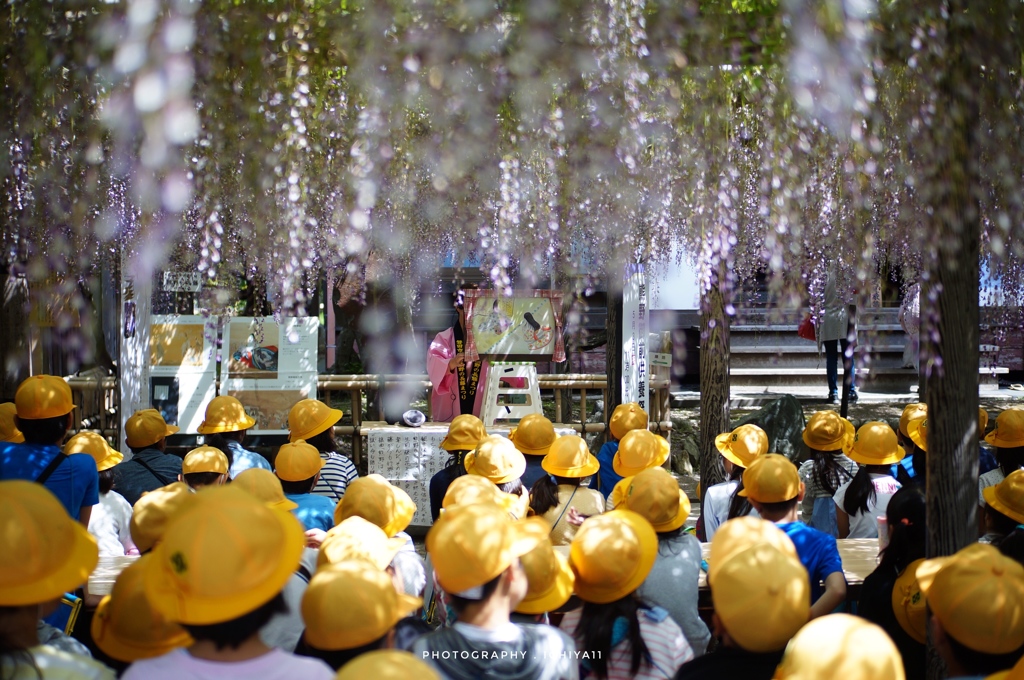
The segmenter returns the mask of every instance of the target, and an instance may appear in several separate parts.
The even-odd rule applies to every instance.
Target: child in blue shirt
[[[770,453],[755,458],[743,475],[744,488],[738,494],[747,497],[763,519],[773,522],[788,535],[795,545],[799,558],[809,573],[811,588],[811,619],[828,614],[845,601],[847,585],[835,539],[830,535],[812,528],[798,520],[799,511],[798,506],[804,495],[805,489],[795,465],[782,455]]]
[[[286,497],[298,506],[290,511],[301,521],[307,531],[313,529],[329,531],[334,525],[335,502],[328,497],[312,493],[318,481],[321,468],[326,464],[315,447],[300,439],[281,446],[275,459],[275,473],[281,481],[282,487]]]
[[[618,450],[619,442],[629,431],[636,429],[646,429],[648,425],[648,415],[636,402],[628,402],[616,407],[609,421],[608,432],[608,440],[603,444],[598,453],[597,458],[600,464],[597,489],[607,498],[622,477],[613,470],[613,460]]]

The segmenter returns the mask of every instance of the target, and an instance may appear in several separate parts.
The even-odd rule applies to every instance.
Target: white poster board
[[[622,364],[621,395],[622,403],[635,402],[649,414],[650,407],[648,386],[649,380],[648,349],[648,293],[644,267],[643,263],[627,265],[623,289],[622,345]]]
[[[185,315],[153,315],[150,322],[149,345],[149,403],[161,413],[167,423],[179,426],[183,433],[194,433],[204,418],[206,407],[215,395],[216,366],[213,354],[213,341],[217,334],[216,323],[201,316]]]

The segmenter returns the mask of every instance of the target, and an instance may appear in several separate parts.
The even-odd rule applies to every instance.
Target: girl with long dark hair
[[[878,538],[878,518],[884,517],[889,500],[902,487],[891,474],[892,464],[900,461],[905,455],[904,449],[900,447],[895,433],[889,425],[880,421],[865,423],[857,432],[848,454],[860,467],[852,480],[840,486],[833,499],[837,508],[838,538]]]
[[[802,437],[810,452],[810,458],[800,466],[799,472],[806,489],[801,506],[801,521],[816,529],[834,537],[838,536],[835,505],[832,499],[839,487],[851,480],[858,470],[858,465],[843,453],[844,446],[855,434],[853,424],[831,409],[813,414],[804,429]]]
[[[751,508],[745,498],[738,496],[738,491],[742,489],[742,475],[746,468],[759,456],[767,453],[769,445],[768,437],[764,430],[756,425],[749,424],[739,426],[733,431],[718,435],[715,440],[715,444],[723,458],[723,464],[728,481],[709,487],[706,492],[704,506],[704,528],[706,541],[710,542],[719,526],[729,519],[748,514],[757,516],[756,511]]]
[[[575,434],[557,438],[542,462],[542,468],[547,474],[535,482],[530,497],[530,507],[535,515],[543,517],[551,527],[551,539],[553,546],[569,545],[579,527],[568,520],[570,512],[575,509],[575,514],[584,517],[600,514],[605,509],[605,498],[597,491],[589,488],[590,481],[599,469],[599,462],[590,452],[584,440]]]

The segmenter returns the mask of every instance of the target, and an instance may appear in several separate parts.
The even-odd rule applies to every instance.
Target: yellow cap
[[[320,455],[318,449],[300,439],[282,445],[279,449],[275,459],[275,474],[283,481],[297,482],[310,479],[320,472],[326,462]]]
[[[390,565],[395,556],[406,543],[402,538],[389,538],[380,527],[359,516],[352,516],[338,523],[328,531],[318,554],[318,567],[328,564],[341,562],[354,559],[370,562],[382,571]]]
[[[998,484],[984,489],[983,496],[986,503],[998,512],[1019,522],[1024,523],[1024,470],[1016,470]]]
[[[811,449],[821,451],[831,451],[842,450],[855,434],[855,429],[852,423],[831,409],[814,413],[808,421],[802,434],[803,441]]]
[[[612,509],[623,507],[631,485],[635,476],[629,476],[621,479],[616,483],[608,497],[608,501]]]
[[[988,676],[985,680],[1024,680],[1024,656],[1010,670],[1001,672]]]
[[[541,414],[527,414],[510,433],[509,438],[520,451],[525,454],[542,456],[547,455],[552,444],[558,437],[550,420]]]
[[[947,633],[960,643],[973,650],[988,654],[1007,654],[1024,646],[1024,566],[1004,556],[993,545],[974,543],[951,556],[927,560],[919,566],[916,572],[921,591],[925,594],[929,608]]]
[[[774,523],[749,515],[732,519],[722,524],[716,532],[710,546],[708,558],[708,583],[712,585],[720,565],[726,562],[733,553],[757,544],[766,544],[795,559],[799,559],[791,539]]]
[[[143,494],[135,504],[130,522],[130,531],[133,541],[142,553],[151,550],[161,540],[172,517],[194,500],[195,496],[186,483],[175,482],[171,484]]]
[[[978,411],[978,415],[979,433],[984,434],[987,427],[988,422],[989,418],[988,412],[983,408],[979,407]]]
[[[98,545],[80,523],[71,519],[61,502],[43,485],[27,481],[0,481],[0,533],[3,548],[0,552],[0,606],[11,607],[30,605],[51,601],[85,583],[98,562]]]
[[[15,401],[18,418],[25,420],[39,420],[67,415],[75,408],[70,388],[65,380],[59,377],[48,375],[35,375],[23,381],[16,392]]]
[[[907,455],[905,451],[899,444],[896,434],[886,422],[874,421],[863,424],[857,431],[853,439],[849,444],[846,453],[853,461],[863,465],[890,465],[899,461]]]
[[[484,502],[494,504],[510,512],[518,502],[518,498],[499,490],[495,484],[480,476],[465,474],[452,481],[442,501],[442,508],[446,510],[452,506]]]
[[[765,653],[782,649],[810,617],[810,585],[807,571],[798,558],[768,542],[734,544],[724,547],[727,556],[717,565],[715,587],[711,590],[715,612],[732,639],[743,649],[755,653]],[[720,536],[716,533],[712,542],[736,540],[737,535]]]
[[[549,536],[545,536],[533,550],[520,557],[529,584],[526,596],[515,609],[517,613],[534,615],[554,611],[566,603],[573,593],[574,575],[565,556],[554,549]],[[525,521],[532,522],[545,522],[541,518],[535,517]],[[543,530],[550,531],[545,523]]]
[[[925,596],[922,592],[917,580],[916,572],[919,566],[923,563],[925,559],[919,559],[910,563],[899,575],[894,584],[892,591],[891,600],[894,614],[897,621],[906,633],[921,644],[926,644],[927,625]]]
[[[1004,411],[997,416],[994,429],[985,438],[986,442],[998,448],[1012,448],[1024,446],[1024,409],[1012,408]]]
[[[743,474],[743,489],[738,492],[739,496],[747,497],[760,503],[774,503],[788,501],[797,497],[801,490],[802,486],[796,466],[785,457],[779,454],[769,453],[757,458]]]
[[[229,462],[224,452],[217,448],[203,445],[191,450],[184,458],[182,464],[182,474],[203,473],[208,472],[222,474],[227,474],[229,470]]]
[[[623,507],[639,514],[649,521],[656,532],[667,532],[677,529],[685,523],[690,511],[690,501],[672,474],[662,468],[651,468],[635,475],[627,490]]]
[[[663,465],[669,457],[670,451],[669,442],[663,437],[654,434],[645,429],[635,429],[627,432],[620,440],[618,449],[613,459],[613,468],[615,473],[623,477],[635,475],[646,469]]]
[[[389,538],[408,527],[416,511],[416,505],[404,490],[391,484],[382,476],[376,473],[355,479],[349,484],[341,501],[337,504],[334,515],[335,523],[339,524],[350,517],[359,516],[379,526]]]
[[[451,506],[438,519],[427,534],[426,543],[439,584],[449,594],[470,597],[469,592],[499,576],[518,558],[534,549],[549,532],[548,528],[529,521],[513,521],[502,508],[486,503]]]
[[[794,636],[787,647],[781,663],[776,670],[773,680],[817,680],[821,678],[841,678],[845,680],[905,680],[902,658],[894,643],[882,628],[860,617],[847,614],[831,614],[811,621]]]
[[[618,405],[614,410],[609,421],[609,429],[612,436],[617,440],[621,440],[628,432],[648,428],[648,414],[635,402],[629,402]]]
[[[145,409],[135,412],[126,422],[125,426],[126,444],[132,448],[142,448],[155,444],[165,437],[180,432],[177,426],[167,425],[161,413],[155,409]]]
[[[301,601],[301,611],[305,626],[305,640],[314,648],[327,651],[350,649],[362,646],[379,639],[388,633],[396,623],[422,605],[422,599],[397,592],[391,577],[372,564],[359,560],[349,560],[341,563],[327,565],[317,570],[309,582]]]
[[[236,476],[232,481],[232,485],[247,491],[256,498],[270,507],[287,511],[295,509],[299,506],[284,495],[280,479],[270,471],[262,468],[248,468]]]
[[[483,423],[478,417],[468,414],[462,414],[454,418],[449,426],[448,433],[439,446],[448,451],[462,450],[467,451],[473,450],[488,435]]]
[[[25,442],[23,433],[16,427],[14,418],[17,412],[17,406],[12,402],[0,403],[0,441],[14,443],[21,443]]]
[[[746,468],[758,456],[768,452],[769,442],[768,437],[764,430],[756,425],[749,424],[739,426],[731,432],[718,435],[715,440],[715,444],[722,456],[739,467]]]
[[[923,419],[927,417],[927,404],[923,403],[912,403],[905,406],[900,418],[899,425],[900,432],[906,437],[910,437],[908,426],[911,421]]]
[[[582,600],[600,604],[616,601],[635,591],[649,574],[657,555],[658,538],[650,523],[637,513],[627,510],[618,509],[588,518],[578,530],[570,546],[570,563],[575,575],[575,592]]]
[[[167,620],[151,606],[146,598],[143,586],[144,565],[152,559],[152,555],[145,555],[121,572],[113,586],[111,593],[102,599],[92,620],[91,631],[93,640],[104,653],[115,659],[130,663],[138,660],[160,656],[177,648],[190,646],[194,642],[190,635],[180,626]]]
[[[343,414],[341,410],[332,408],[320,401],[313,399],[304,399],[295,404],[291,409],[288,416],[289,441],[308,440],[317,435],[321,434],[341,420]]]
[[[485,477],[495,484],[501,484],[512,481],[521,477],[526,468],[526,461],[524,456],[508,439],[493,434],[481,440],[476,449],[465,456],[464,463],[467,472]]]
[[[600,463],[590,452],[586,442],[580,437],[576,435],[567,435],[559,438],[550,446],[550,450],[541,462],[542,469],[553,475],[569,478],[581,478],[591,476],[599,471]]]
[[[144,572],[146,595],[154,608],[170,620],[182,623],[201,625],[230,621],[259,607],[277,595],[297,568],[305,543],[303,527],[292,513],[269,508],[241,489],[221,485],[195,495],[195,500],[173,518]]]
[[[923,451],[927,452],[928,420],[926,417],[909,421],[907,427],[908,437],[912,440],[915,445]]]
[[[369,677],[378,680],[407,680],[412,677],[421,680],[441,680],[441,676],[430,666],[409,652],[389,649],[374,651],[362,654],[343,666],[336,675],[336,680],[364,680]]]
[[[233,396],[224,395],[213,398],[207,407],[204,420],[197,429],[199,434],[212,434],[247,430],[256,424],[256,420],[247,414],[241,402]]]
[[[111,448],[104,437],[94,432],[83,431],[69,439],[64,446],[63,451],[65,455],[78,454],[78,453],[90,455],[96,462],[98,472],[112,468],[123,460],[123,454]]]

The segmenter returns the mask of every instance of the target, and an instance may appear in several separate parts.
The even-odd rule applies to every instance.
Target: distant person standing
[[[817,324],[819,348],[824,347],[826,354],[826,369],[829,393],[828,400],[833,403],[839,400],[838,366],[841,348],[843,357],[851,358],[851,377],[848,401],[852,403],[857,401],[858,397],[856,389],[856,369],[853,360],[854,346],[848,341],[848,327],[850,319],[850,312],[856,313],[856,307],[848,304],[838,292],[835,269],[829,271],[825,286],[821,323]]]
[[[902,364],[904,368],[912,368],[919,370],[919,336],[920,314],[920,295],[921,289],[919,283],[915,283],[907,290],[900,307],[898,319],[902,328],[907,335]]]
[[[489,366],[488,362],[482,359],[467,363],[465,359],[465,352],[467,339],[463,289],[454,294],[453,305],[457,313],[457,321],[453,326],[437,334],[430,346],[427,357],[427,370],[432,385],[431,394],[431,416],[435,422],[449,422],[459,414],[471,414],[479,417],[482,407],[483,391]]]

